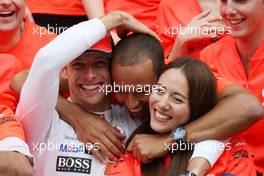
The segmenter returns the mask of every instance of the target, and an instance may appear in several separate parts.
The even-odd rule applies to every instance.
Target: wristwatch
[[[181,174],[181,176],[198,176],[196,174],[187,170],[184,170]]]
[[[178,143],[180,141],[185,142],[186,132],[186,128],[185,130],[184,126],[178,126],[178,127],[173,130],[172,130],[171,134],[171,138],[172,138],[174,142]]]

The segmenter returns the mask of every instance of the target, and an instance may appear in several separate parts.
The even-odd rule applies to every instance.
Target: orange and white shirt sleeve
[[[11,109],[4,105],[0,105],[0,152],[3,151],[13,151],[18,152],[25,155],[25,156],[32,157],[32,156],[29,151],[28,145],[25,142],[24,132],[21,126],[17,121],[13,112]]]

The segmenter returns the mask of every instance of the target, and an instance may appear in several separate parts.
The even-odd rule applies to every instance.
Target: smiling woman
[[[18,30],[23,19],[25,11],[25,5],[24,0],[20,0],[4,1],[1,0],[0,3],[0,30],[7,31],[14,31]]]
[[[231,35],[234,37],[239,38],[243,38],[256,35],[259,35],[262,29],[260,26],[263,26],[263,10],[264,4],[263,6],[264,1],[262,0],[222,0],[221,13],[228,26],[232,27],[231,28]]]
[[[191,58],[181,58],[176,61],[171,63],[164,68],[163,72],[160,77],[158,83],[164,87],[165,87],[165,92],[153,92],[150,97],[149,104],[150,104],[151,120],[151,125],[152,129],[160,133],[168,132],[173,130],[176,126],[183,125],[196,119],[201,116],[207,112],[215,105],[216,101],[216,87],[215,78],[210,69],[206,65],[199,61]]]

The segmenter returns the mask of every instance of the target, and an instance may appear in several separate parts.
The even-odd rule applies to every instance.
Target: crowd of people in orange
[[[264,174],[264,107],[264,0],[100,0],[0,0],[0,161],[0,175],[39,176],[80,176],[84,175],[99,176],[105,175],[136,176],[199,176],[204,175],[227,176],[259,176]]]

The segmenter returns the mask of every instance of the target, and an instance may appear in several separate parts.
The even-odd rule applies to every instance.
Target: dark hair
[[[188,82],[189,94],[189,100],[190,114],[190,118],[189,122],[190,122],[198,118],[203,115],[211,109],[212,109],[214,105],[215,105],[217,100],[216,89],[216,79],[211,70],[206,64],[201,61],[198,60],[191,57],[181,57],[174,61],[163,67],[162,73],[166,72],[167,70],[176,68],[181,69],[181,70],[186,77]]]
[[[133,66],[138,65],[147,61],[148,59],[152,61],[154,69],[155,72],[157,76],[160,74],[163,64],[163,60],[164,54],[163,49],[160,43],[157,39],[152,36],[145,34],[137,33],[129,35],[125,38],[124,38],[118,42],[115,48],[113,62],[118,64],[122,66]]]
[[[200,61],[190,57],[181,57],[164,66],[161,73],[165,73],[167,70],[174,69],[180,69],[186,77],[188,82],[189,90],[189,99],[190,115],[190,119],[188,123],[195,120],[206,113],[210,111],[217,102],[216,87],[216,79],[208,66],[204,63]],[[171,176],[180,175],[181,172],[186,169],[193,150],[178,151],[174,152],[172,158],[169,169],[165,169],[165,164],[164,157],[160,158],[157,158],[152,162],[148,164],[143,164],[141,165],[143,176],[149,176],[156,175],[154,176],[164,175]],[[149,121],[145,121],[133,134],[144,133],[150,133],[154,134],[150,127]]]

